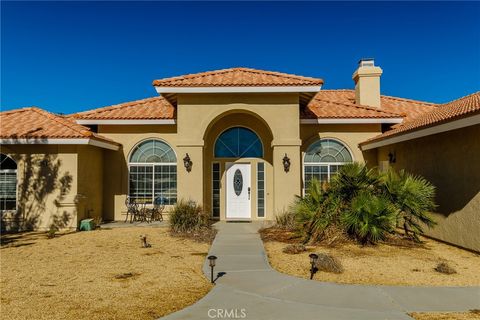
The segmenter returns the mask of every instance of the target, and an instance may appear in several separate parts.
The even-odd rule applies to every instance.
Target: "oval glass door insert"
[[[243,177],[241,171],[238,169],[237,169],[234,174],[233,179],[233,185],[235,193],[239,197],[241,193],[243,188]]]

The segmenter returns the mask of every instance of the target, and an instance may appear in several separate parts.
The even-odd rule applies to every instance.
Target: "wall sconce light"
[[[213,255],[209,256],[208,255],[209,265],[211,269],[211,283],[213,284],[215,282],[214,279],[214,268],[216,264],[216,261],[217,257]]]
[[[390,165],[391,164],[396,162],[396,154],[395,150],[392,154],[392,152],[389,152],[388,156],[389,160]]]
[[[193,164],[187,152],[186,155],[183,159],[184,165],[186,169],[187,172],[190,172],[192,168],[192,164]]]
[[[316,264],[318,259],[318,255],[314,253],[312,253],[309,255],[311,267],[310,272],[310,278],[312,281],[314,274],[318,271],[318,267],[317,269]]]
[[[282,161],[283,161],[284,170],[285,172],[289,172],[290,166],[291,164],[290,159],[285,152],[285,155]]]

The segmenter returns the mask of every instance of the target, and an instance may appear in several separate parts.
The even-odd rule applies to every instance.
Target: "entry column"
[[[199,142],[184,142],[177,144],[178,159],[177,172],[177,193],[179,199],[192,200],[200,204],[203,204],[203,141]],[[191,168],[189,172],[185,166],[184,159],[188,153],[191,163]]]
[[[301,141],[299,140],[294,140],[287,143],[281,143],[272,142],[273,152],[274,189],[274,215],[278,214],[283,210],[287,210],[295,198],[295,195],[301,195],[301,174],[302,176],[300,150]],[[283,161],[285,156],[289,158],[290,166],[286,172]]]

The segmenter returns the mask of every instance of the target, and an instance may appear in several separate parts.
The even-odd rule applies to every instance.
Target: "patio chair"
[[[125,204],[127,208],[127,210],[125,222],[127,222],[130,214],[130,223],[133,223],[137,218],[139,212],[138,207],[138,203],[137,203],[135,198],[131,198],[130,196],[127,196],[125,202]]]
[[[157,197],[156,199],[155,197],[154,205],[151,211],[151,220],[154,221],[163,221],[163,216],[162,214],[165,207],[165,199],[161,197]]]

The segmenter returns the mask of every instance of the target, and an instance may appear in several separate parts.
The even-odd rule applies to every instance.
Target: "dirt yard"
[[[331,254],[338,259],[346,270],[340,274],[318,272],[315,276],[316,280],[350,284],[404,285],[429,286],[480,286],[480,274],[477,269],[480,264],[480,255],[432,240],[422,238],[424,244],[418,247],[412,247],[397,245],[380,244],[376,246],[363,247],[352,243],[342,244],[335,247],[321,246],[307,247],[307,252],[296,254],[288,254],[281,252],[288,244],[283,242],[273,241],[264,241],[265,246],[271,266],[281,272],[306,278],[310,276],[308,255],[312,252]],[[457,273],[448,275],[440,273],[434,270],[438,263],[442,261],[446,262],[455,269]]]
[[[89,231],[60,235],[53,239],[47,239],[45,233],[30,233],[19,235],[2,235],[1,260],[1,318],[8,314],[8,319],[153,319],[181,309],[195,302],[206,294],[212,287],[201,272],[201,267],[210,245],[170,236],[167,228],[134,228]],[[151,248],[141,248],[140,234],[146,234]]]
[[[480,318],[480,311],[478,310],[474,310],[469,312],[449,313],[411,313],[410,316],[417,320],[479,320]]]

